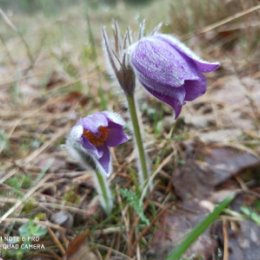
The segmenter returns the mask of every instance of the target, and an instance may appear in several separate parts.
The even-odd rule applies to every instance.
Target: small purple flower
[[[131,62],[135,70],[140,83],[155,97],[171,106],[175,111],[175,119],[179,116],[182,107],[185,103],[185,101],[191,101],[202,95],[206,92],[206,79],[202,73],[214,71],[219,67],[219,63],[210,63],[199,58],[195,53],[174,37],[158,33],[151,36],[143,38],[136,43],[133,48],[131,54]]]
[[[84,154],[91,158],[96,166],[107,176],[111,175],[112,168],[111,157],[109,147],[114,147],[127,141],[128,141],[128,136],[124,132],[123,128],[124,126],[124,122],[120,115],[116,113],[107,111],[98,112],[88,116],[80,119],[72,129],[68,137],[67,142],[67,147],[70,153],[74,158],[78,160],[85,166],[87,165],[82,158],[82,154]]]

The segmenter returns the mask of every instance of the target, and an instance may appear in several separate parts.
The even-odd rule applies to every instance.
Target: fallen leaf
[[[247,90],[249,90],[254,93],[254,97],[255,101],[259,101],[260,96],[260,92],[258,87],[259,83],[259,80],[246,77],[239,79],[237,75],[232,75],[230,76],[226,76],[221,82],[221,86],[219,85],[215,85],[213,90],[212,88],[212,93],[214,96],[214,100],[227,105],[234,105],[238,108],[242,108],[240,107],[243,106],[243,109],[247,110],[248,108],[248,99],[246,98],[246,94]],[[236,91],[232,92],[232,95],[229,95],[226,93],[230,93],[231,88],[232,89],[236,89]]]
[[[173,185],[178,196],[183,200],[194,198],[201,199],[212,194],[215,187],[223,183],[227,180],[241,172],[245,171],[245,170],[259,167],[260,163],[260,159],[247,151],[241,150],[229,146],[209,145],[198,142],[195,143],[187,145],[187,151],[185,160],[186,162],[183,167],[178,168],[173,176]]]
[[[65,260],[97,260],[97,258],[95,254],[91,251],[86,241],[88,236],[88,232],[84,232],[75,237],[69,244],[68,248],[66,252],[66,256]]]
[[[260,227],[250,221],[241,221],[239,222],[232,222],[232,225],[229,225],[227,229],[228,233],[228,242],[229,260],[260,260],[259,247],[260,249]],[[222,244],[224,243],[222,237],[221,239]]]
[[[211,176],[207,176],[207,171],[206,173],[202,171],[198,165],[191,159],[186,161],[184,166],[181,167],[176,170],[173,177],[172,181],[175,191],[175,192],[182,200],[186,200],[194,198],[201,198],[209,196],[213,189],[213,187],[209,184],[208,179]]]
[[[208,211],[201,207],[197,203],[191,202],[185,202],[180,209],[177,209],[173,212],[167,211],[158,221],[154,235],[151,243],[150,248],[147,254],[147,259],[152,260],[165,259],[169,252],[176,246],[180,243],[187,233],[191,231],[193,227],[201,221],[208,213]],[[200,236],[196,242],[189,248],[185,255],[188,258],[193,256],[197,256],[204,257],[203,259],[209,259],[210,256],[213,255],[217,244],[215,240],[211,237],[210,230],[207,230],[204,234]]]
[[[207,164],[204,169],[212,171],[213,175],[210,181],[214,186],[218,185],[222,183],[226,180],[244,170],[247,169],[259,166],[260,162],[260,158],[257,157],[248,151],[238,149],[233,147],[227,146],[211,145],[202,149],[200,155]]]
[[[208,96],[213,103],[221,105],[219,109],[215,111],[218,115],[219,119],[225,127],[233,128],[237,128],[241,129],[246,130],[254,129],[255,125],[255,117],[259,116],[255,110],[259,110],[259,100],[260,102],[259,80],[248,77],[239,78],[237,75],[222,77],[216,85],[209,91]],[[236,90],[230,94],[230,90],[234,89]]]

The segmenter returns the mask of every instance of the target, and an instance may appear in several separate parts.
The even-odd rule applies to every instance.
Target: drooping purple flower
[[[206,80],[203,73],[214,71],[219,67],[219,63],[216,62],[212,63],[205,61],[198,57],[195,53],[174,37],[158,33],[151,36],[143,38],[136,43],[131,52],[131,62],[136,72],[138,78],[140,82],[146,89],[149,92],[157,98],[171,106],[175,112],[175,118],[179,117],[182,107],[186,101],[191,101],[202,95],[206,92]]]
[[[85,162],[84,155],[91,158],[94,162],[95,166],[99,168],[106,176],[110,176],[112,169],[111,157],[109,147],[114,147],[127,141],[128,141],[128,136],[125,134],[123,129],[124,125],[124,121],[119,114],[113,112],[107,111],[97,112],[93,114],[86,117],[80,119],[72,129],[67,139],[67,147],[71,155],[85,166],[87,163]]]

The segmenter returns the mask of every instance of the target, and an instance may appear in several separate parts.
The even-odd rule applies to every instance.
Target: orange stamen
[[[92,144],[96,146],[100,146],[104,145],[105,141],[107,140],[108,134],[109,131],[107,127],[102,126],[98,128],[98,134],[94,134],[88,130],[84,130],[83,132],[83,136]]]

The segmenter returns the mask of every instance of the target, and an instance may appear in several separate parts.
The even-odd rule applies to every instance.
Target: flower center
[[[100,146],[104,145],[105,142],[108,136],[108,132],[109,132],[108,128],[103,126],[100,126],[98,129],[98,133],[96,134],[94,134],[88,130],[84,130],[83,132],[83,136],[92,144],[96,146]]]

